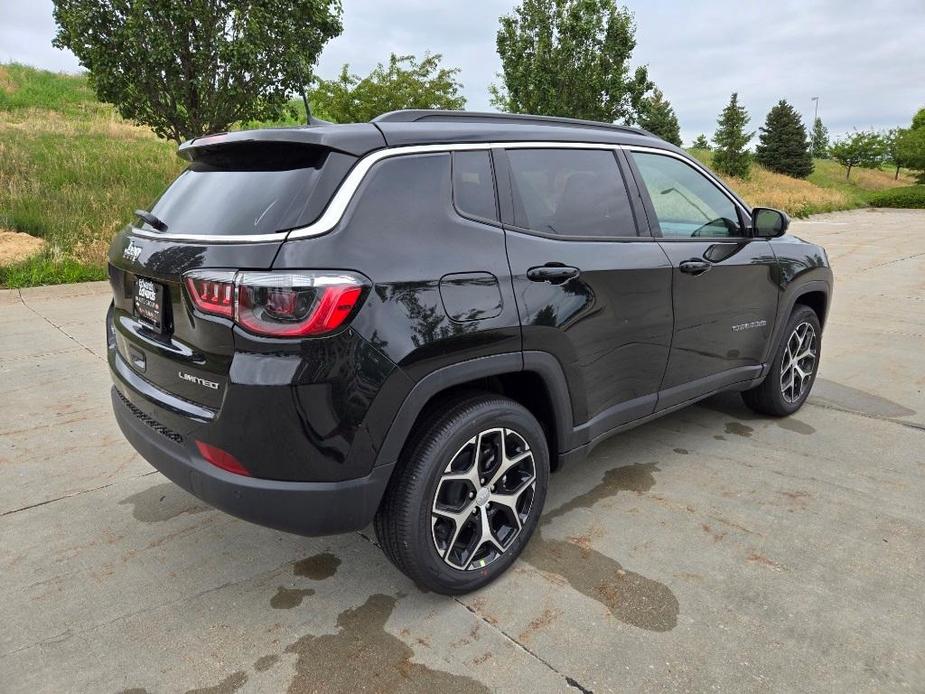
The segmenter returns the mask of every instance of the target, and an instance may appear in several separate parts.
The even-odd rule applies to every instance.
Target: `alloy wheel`
[[[788,339],[781,363],[780,378],[780,386],[783,397],[789,403],[797,402],[803,397],[815,370],[817,361],[817,337],[813,326],[808,322],[804,321],[797,325]]]
[[[535,457],[523,436],[509,428],[491,428],[483,431],[469,440],[458,450],[444,470],[436,488],[431,514],[432,536],[435,548],[444,561],[453,568],[461,570],[481,569],[501,557],[519,535],[533,507],[536,482]]]

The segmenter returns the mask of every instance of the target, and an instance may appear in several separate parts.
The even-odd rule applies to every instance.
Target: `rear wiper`
[[[136,209],[133,214],[158,231],[165,232],[169,226],[153,214],[145,210]]]

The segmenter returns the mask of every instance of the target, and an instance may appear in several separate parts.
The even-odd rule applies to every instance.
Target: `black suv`
[[[787,215],[767,208],[751,208],[687,153],[639,129],[564,119],[442,111],[400,111],[366,123],[233,132],[197,138],[178,149],[189,165],[140,219],[117,234],[109,256],[114,301],[107,319],[113,407],[122,432],[139,452],[172,481],[222,511],[275,528],[314,536],[359,530],[371,522],[390,561],[422,586],[445,593],[463,593],[490,582],[513,563],[537,525],[553,468],[580,459],[606,437],[724,390],[739,390],[753,409],[774,416],[790,415],[805,402],[816,374],[833,279],[824,249],[787,234]]]

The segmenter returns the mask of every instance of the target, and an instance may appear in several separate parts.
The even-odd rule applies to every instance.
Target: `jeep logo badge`
[[[123,257],[127,260],[134,263],[142,252],[142,248],[134,243],[134,241],[130,241],[129,245],[125,249],[123,253]]]

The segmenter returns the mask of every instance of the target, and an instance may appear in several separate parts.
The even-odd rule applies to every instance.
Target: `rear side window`
[[[516,226],[549,234],[571,237],[594,237],[637,236],[636,227],[625,183],[613,152],[609,150],[579,149],[514,149],[507,151],[515,197],[514,217]]]
[[[489,153],[488,151],[462,151],[453,153],[453,188],[454,202],[458,211],[464,215],[494,221],[498,220],[494,181]]]
[[[202,154],[167,188],[149,210],[167,225],[166,233],[228,236],[273,233],[306,225],[317,219],[355,158],[323,149],[300,146],[289,143],[256,143],[245,146],[231,146]]]

